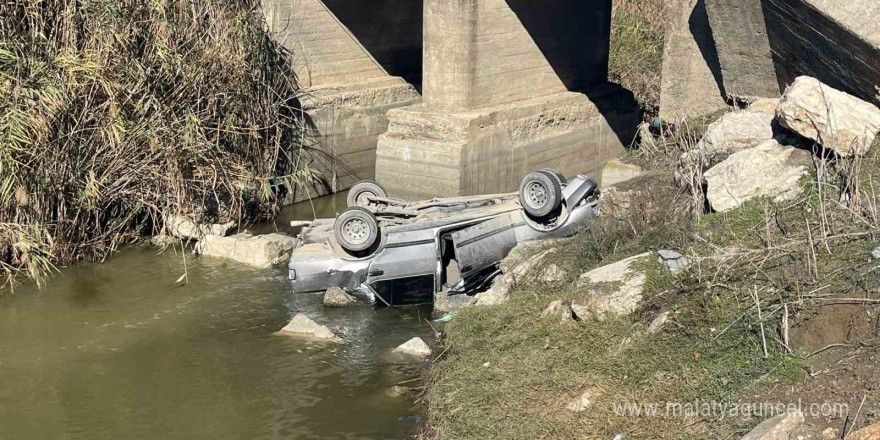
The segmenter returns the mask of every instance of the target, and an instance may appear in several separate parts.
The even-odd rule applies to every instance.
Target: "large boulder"
[[[741,440],[789,440],[792,438],[791,434],[803,423],[804,419],[802,412],[798,411],[787,412],[778,416],[765,420],[743,437]]]
[[[318,324],[309,318],[304,314],[297,314],[286,326],[276,333],[302,339],[335,342],[340,342],[340,340],[328,327]]]
[[[716,212],[723,212],[737,208],[748,200],[763,196],[769,197],[778,202],[790,200],[802,193],[801,178],[809,173],[808,167],[811,163],[811,155],[807,151],[780,145],[776,140],[770,140],[749,149],[736,153],[704,174],[707,187],[706,195],[711,206]]]
[[[572,309],[578,317],[594,316],[599,319],[616,316],[628,315],[634,312],[643,299],[643,292],[647,274],[638,266],[645,263],[650,259],[652,253],[644,253],[590,271],[580,276],[577,285],[577,292],[572,303]]]
[[[685,153],[680,157],[676,174],[676,181],[680,183],[689,182],[688,177],[693,175],[695,171],[706,169],[722,161],[733,153],[747,149],[774,137],[772,113],[753,111],[738,111],[724,115],[720,119],[709,125],[704,135],[692,151]]]
[[[329,307],[343,307],[355,304],[357,303],[357,299],[345,292],[342,288],[336,287],[332,287],[325,292],[323,299],[324,306]]]
[[[802,76],[797,78],[793,84],[786,90],[777,108],[776,117],[781,125],[836,152],[841,156],[860,155],[867,153],[880,130],[880,110],[874,105],[841,91],[831,88],[814,78]]]
[[[212,235],[217,236],[225,236],[236,227],[236,223],[232,221],[222,224],[199,224],[185,216],[170,214],[165,214],[165,232],[169,235],[189,240],[199,240],[206,236]]]
[[[296,244],[296,238],[276,233],[265,235],[254,236],[248,233],[244,233],[226,237],[208,235],[198,242],[195,248],[195,252],[200,255],[230,259],[256,267],[265,268],[287,263]]]

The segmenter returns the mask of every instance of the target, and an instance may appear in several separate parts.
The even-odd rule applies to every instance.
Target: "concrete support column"
[[[395,197],[412,198],[497,192],[515,190],[521,177],[537,168],[553,168],[570,175],[598,171],[606,160],[620,153],[632,139],[638,120],[638,109],[631,94],[607,83],[611,11],[610,0],[424,0],[424,40],[423,104],[389,111],[390,128],[379,140],[377,155],[377,177]]]
[[[374,178],[377,137],[386,131],[388,124],[387,110],[419,103],[421,98],[413,85],[405,81],[421,81],[422,0],[373,0],[369,2],[358,0],[263,0],[262,6],[272,37],[289,51],[294,64],[297,82],[302,88],[301,104],[306,113],[307,130],[305,142],[311,158],[309,165],[322,176],[323,181],[308,188],[301,188],[287,199],[289,203],[345,189],[360,180]]]
[[[772,98],[780,96],[779,84],[773,59],[761,0],[706,0],[706,6],[713,36],[717,49],[724,89],[728,99],[747,102],[762,98]]]

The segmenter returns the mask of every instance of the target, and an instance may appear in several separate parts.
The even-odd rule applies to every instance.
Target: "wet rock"
[[[657,252],[659,261],[673,274],[676,274],[686,269],[690,266],[690,262],[688,258],[675,251],[667,250],[659,250]]]
[[[308,340],[314,340],[334,342],[340,342],[340,340],[328,327],[318,324],[309,318],[304,314],[297,314],[286,326],[276,333]]]
[[[411,394],[413,390],[412,388],[396,385],[386,389],[385,393],[390,397],[395,398],[407,397]]]
[[[737,111],[725,115],[709,126],[703,137],[697,144],[693,150],[683,154],[680,158],[676,172],[676,181],[680,184],[688,182],[689,177],[697,170],[707,169],[722,161],[732,154],[755,146],[774,137],[773,123],[774,115],[770,114],[748,111]]]
[[[875,423],[852,433],[847,437],[847,440],[880,440],[880,423]]]
[[[602,169],[601,178],[601,184],[603,187],[610,186],[632,179],[639,176],[645,172],[640,166],[633,164],[627,164],[617,159],[612,159],[607,162]]]
[[[811,77],[802,76],[797,78],[785,92],[776,112],[776,118],[782,126],[837,152],[840,156],[863,155],[869,150],[880,129],[880,110],[874,105],[841,91],[832,88]]]
[[[190,240],[199,240],[206,236],[212,235],[217,236],[225,236],[236,227],[236,223],[231,221],[223,224],[199,224],[184,216],[168,214],[165,217],[165,232],[169,235]]]
[[[546,309],[540,314],[540,319],[551,319],[556,320],[562,323],[574,322],[576,319],[570,301],[557,300],[550,303]]]
[[[395,352],[403,353],[416,356],[430,356],[432,352],[430,348],[422,339],[418,337],[414,337],[405,343],[401,345],[394,349]]]
[[[741,440],[789,440],[793,431],[799,427],[804,422],[804,415],[799,411],[787,413],[765,420],[743,437]]]
[[[593,404],[597,398],[605,392],[595,386],[586,390],[582,395],[568,403],[566,406],[566,410],[577,412],[583,412],[588,410]]]
[[[264,268],[287,263],[296,243],[296,239],[285,235],[275,233],[266,235],[254,236],[248,233],[243,233],[227,237],[223,237],[210,235],[205,237],[196,244],[195,252],[200,255],[230,259],[236,261],[253,266]]]
[[[652,321],[649,326],[648,331],[649,334],[655,334],[659,333],[668,321],[670,313],[669,311],[664,311],[657,315]]]
[[[155,246],[164,248],[170,246],[174,245],[178,243],[180,239],[179,238],[164,234],[160,234],[151,238],[150,242]]]
[[[652,253],[643,253],[585,273],[580,276],[577,286],[578,291],[571,305],[576,315],[582,318],[592,315],[600,319],[610,316],[628,315],[634,312],[643,298],[643,292],[646,276],[644,272],[637,267],[639,263],[645,262]]]
[[[324,306],[331,307],[343,307],[355,304],[357,304],[357,299],[345,292],[342,288],[336,287],[332,287],[325,292],[323,300]]]
[[[770,140],[749,149],[736,153],[704,174],[707,186],[707,198],[712,208],[719,213],[740,207],[746,201],[757,197],[766,196],[777,202],[790,200],[800,195],[803,189],[801,182],[802,177],[808,174],[808,167],[811,163],[810,152],[780,145],[776,140]]]

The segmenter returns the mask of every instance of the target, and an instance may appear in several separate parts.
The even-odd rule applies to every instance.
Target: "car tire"
[[[564,185],[567,184],[567,180],[565,176],[561,173],[557,171],[550,169],[543,169],[539,171],[551,174],[559,181],[560,185]]]
[[[365,180],[357,183],[350,189],[347,198],[347,207],[363,207],[367,206],[364,196],[383,198],[387,197],[387,192],[383,186],[375,181],[369,180]]]
[[[371,248],[377,241],[379,237],[379,224],[374,214],[365,208],[357,207],[350,207],[341,213],[337,218],[334,225],[334,235],[338,243],[348,252],[360,252]]]
[[[529,174],[521,180],[519,197],[521,204],[528,215],[538,218],[542,218],[547,216],[554,212],[561,206],[562,200],[562,192],[561,185],[557,177],[547,172],[537,171]]]

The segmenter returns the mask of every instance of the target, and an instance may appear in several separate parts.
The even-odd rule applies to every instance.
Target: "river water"
[[[363,305],[334,310],[323,308],[320,295],[292,293],[284,269],[262,270],[169,249],[160,254],[153,246],[124,249],[103,263],[86,263],[63,269],[40,291],[28,285],[0,298],[0,439],[403,439],[415,429],[420,417],[412,398],[390,396],[388,388],[400,382],[417,387],[427,362],[393,354],[390,349],[417,335],[430,340],[432,329],[425,322],[429,308],[391,309]],[[297,313],[303,313],[345,335],[345,343],[338,345],[305,342],[274,334]],[[332,196],[289,207],[277,221],[277,229],[290,233],[289,220],[312,219],[314,215],[329,216],[344,207],[344,196]],[[184,272],[184,258],[189,279],[185,286],[175,282]],[[276,229],[275,225],[260,225],[251,230],[265,232]]]

